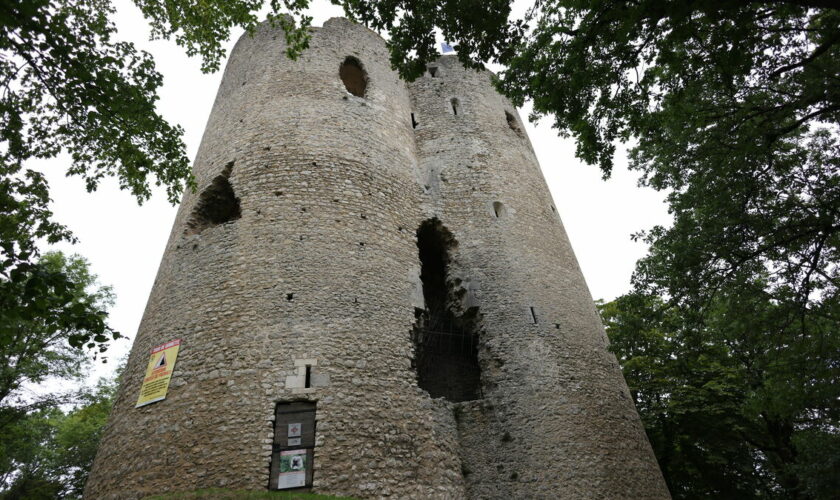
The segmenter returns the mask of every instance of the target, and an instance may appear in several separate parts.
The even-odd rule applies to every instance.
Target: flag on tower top
[[[450,52],[454,52],[455,50],[452,46],[445,42],[441,42],[441,47],[442,53],[446,54],[446,53]]]

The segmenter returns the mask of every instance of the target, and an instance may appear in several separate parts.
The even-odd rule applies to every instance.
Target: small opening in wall
[[[288,301],[292,301],[294,297],[294,294],[292,293],[287,293],[286,296],[286,300]]]
[[[311,386],[311,365],[305,365],[305,388],[310,388]]]
[[[538,322],[538,320],[536,314],[535,309],[532,305],[529,309],[531,320],[533,324],[537,324]]]
[[[235,195],[229,179],[234,163],[230,161],[223,170],[200,195],[187,224],[186,234],[198,234],[207,228],[233,221],[241,217],[240,201]]]
[[[434,66],[430,66],[428,69],[431,77],[434,78],[438,76],[438,67]]]
[[[415,129],[417,128],[418,124],[417,120],[416,122],[415,114],[413,113],[411,113],[411,118],[412,128]]]
[[[347,91],[358,97],[365,97],[366,89],[368,82],[368,77],[360,61],[354,57],[348,56],[341,65],[339,69],[339,75]]]
[[[497,218],[502,217],[505,213],[505,209],[504,205],[500,202],[497,201],[493,203],[493,208],[495,215]]]
[[[458,116],[458,112],[460,107],[460,103],[458,99],[456,98],[452,98],[450,102],[454,115]]]
[[[512,113],[505,111],[506,120],[509,127],[515,132],[519,135],[522,135],[522,131],[516,119]]]

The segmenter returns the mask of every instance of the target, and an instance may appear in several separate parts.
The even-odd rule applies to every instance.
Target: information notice
[[[174,368],[180,346],[181,340],[177,339],[155,347],[151,350],[151,354],[137,403],[135,407],[141,407],[165,399],[168,389],[169,384]]]
[[[306,473],[308,466],[306,458],[308,452],[304,449],[281,451],[278,484],[278,489],[296,488],[306,486]]]

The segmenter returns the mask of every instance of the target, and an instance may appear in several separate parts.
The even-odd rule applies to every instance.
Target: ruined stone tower
[[[463,69],[452,56],[443,56],[422,79],[406,84],[390,67],[385,44],[377,34],[343,19],[333,19],[314,31],[311,45],[297,62],[285,58],[282,32],[267,25],[240,39],[231,55],[193,168],[199,189],[183,198],[87,488],[88,498],[135,498],[165,492],[217,487],[258,490],[292,484],[279,476],[285,451],[301,448],[297,465],[314,491],[365,498],[668,498],[668,494],[615,358],[608,353],[604,331],[515,108],[491,88],[489,74]],[[166,398],[156,403],[135,407],[152,347],[180,338],[180,349]]]

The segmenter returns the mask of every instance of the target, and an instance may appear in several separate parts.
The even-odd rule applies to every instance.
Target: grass
[[[337,497],[333,496],[308,493],[276,491],[257,491],[241,490],[219,489],[203,489],[187,492],[169,493],[169,494],[149,496],[144,500],[260,500],[264,499],[269,500],[338,500],[343,499],[350,500],[349,497]]]

